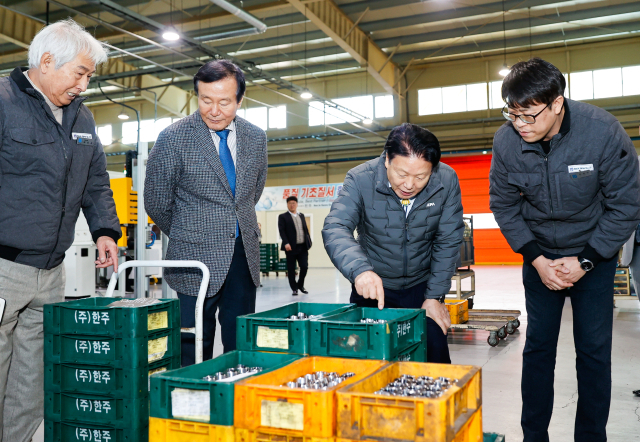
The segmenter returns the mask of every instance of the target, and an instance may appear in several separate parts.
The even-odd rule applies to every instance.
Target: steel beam
[[[16,13],[10,9],[0,8],[0,38],[4,39],[25,49],[28,49],[30,43],[37,33],[44,25],[28,17]]]
[[[16,12],[5,7],[0,7],[0,38],[4,38],[21,47],[28,48],[35,35],[45,24],[36,19]],[[197,100],[187,92],[175,86],[166,85],[167,90],[157,102],[159,107],[177,116],[187,116],[197,105]],[[129,88],[138,88],[159,87],[166,84],[160,78],[145,74],[133,77],[117,78],[108,81]],[[124,63],[121,58],[110,59],[97,68],[96,76],[119,74],[138,69],[134,66]],[[141,97],[151,102],[156,103],[155,94],[148,91],[139,92]]]
[[[393,89],[399,70],[393,62],[387,62],[391,57],[377,46],[375,42],[368,37],[353,20],[352,20],[331,0],[320,0],[304,2],[300,0],[288,0],[290,4],[305,16],[358,62],[361,66],[366,67],[370,75],[375,79],[390,93],[398,93]]]

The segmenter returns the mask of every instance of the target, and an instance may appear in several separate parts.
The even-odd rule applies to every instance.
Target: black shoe
[[[293,290],[292,296],[298,296],[298,292],[296,289],[294,292]]]
[[[633,391],[633,394],[638,397],[640,397],[640,390],[637,390]]]
[[[308,294],[308,291],[304,288],[299,288],[299,291],[303,293],[304,294]]]

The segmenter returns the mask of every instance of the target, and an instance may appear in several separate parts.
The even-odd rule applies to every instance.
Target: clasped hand
[[[549,289],[554,291],[561,290],[571,287],[587,273],[581,267],[577,257],[569,257],[551,260],[541,255],[531,263],[536,269],[542,281]]]

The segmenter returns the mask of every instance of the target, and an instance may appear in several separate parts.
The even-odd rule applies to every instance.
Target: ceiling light
[[[163,38],[168,41],[175,41],[180,39],[180,37],[176,29],[172,27],[170,27],[165,30],[162,35]]]
[[[487,151],[484,151],[481,153],[486,154],[487,154]]]
[[[500,75],[502,76],[506,76],[510,73],[510,69],[508,68],[506,64],[504,64],[502,68],[499,72]]]
[[[304,90],[300,95],[301,98],[306,99],[310,99],[314,96],[307,90]]]
[[[120,114],[118,116],[119,119],[123,120],[127,120],[129,119],[129,115],[122,110]]]
[[[363,122],[365,125],[369,125],[373,123],[373,120],[370,118],[365,118],[363,121]]]

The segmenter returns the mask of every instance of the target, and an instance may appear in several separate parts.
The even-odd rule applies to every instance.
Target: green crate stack
[[[236,350],[224,354],[214,359],[198,364],[159,374],[151,378],[151,418],[172,419],[199,422],[213,425],[234,426],[234,382],[224,381],[215,382],[202,380],[205,376],[212,375],[218,372],[223,372],[240,364],[250,367],[262,367],[261,374],[283,367],[301,357],[296,355],[261,352],[243,351]]]
[[[299,313],[303,313],[307,316],[315,316],[314,320],[355,308],[355,304],[338,304],[296,302],[267,311],[241,316],[236,319],[236,346],[237,350],[254,351],[263,351],[287,353],[302,355],[309,355],[310,319],[302,320],[293,320],[288,318]]]
[[[279,272],[287,272],[287,263],[286,258],[282,258],[284,259],[281,259],[277,262],[275,270]]]
[[[260,262],[261,272],[267,274],[271,271],[275,271],[277,269],[275,268],[279,258],[278,243],[268,243],[266,244],[260,244]]]
[[[393,360],[411,360],[419,362],[424,361],[421,357],[426,357],[426,349],[424,345],[426,341],[426,318],[425,311],[421,309],[390,309],[366,308],[358,307],[345,312],[327,316],[310,322],[309,355],[314,356],[324,356],[346,358]],[[360,323],[361,319],[385,320],[385,323]]]
[[[180,368],[180,313],[178,299],[160,299],[157,304],[131,307],[108,307],[122,298],[88,298],[44,306],[45,359],[45,441],[148,442],[149,392],[149,378],[152,374]]]

